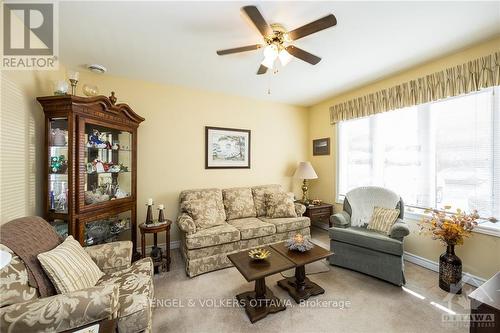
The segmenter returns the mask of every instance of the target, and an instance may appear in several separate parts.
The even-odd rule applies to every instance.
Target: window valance
[[[461,95],[489,87],[500,85],[500,52],[496,52],[487,56],[479,58],[457,66],[403,83],[399,85],[344,102],[330,107],[330,120],[331,124],[346,120],[373,115],[379,113],[438,100],[443,98]]]

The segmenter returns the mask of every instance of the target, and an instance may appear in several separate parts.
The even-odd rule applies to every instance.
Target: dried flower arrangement
[[[428,217],[424,217],[419,223],[420,232],[424,234],[431,234],[433,239],[436,239],[441,241],[447,245],[462,245],[464,241],[464,238],[469,237],[472,231],[477,224],[476,220],[480,218],[476,210],[468,214],[458,208],[455,213],[451,213],[437,210],[429,210],[425,212],[432,214]],[[451,206],[446,206],[444,210],[449,210]]]

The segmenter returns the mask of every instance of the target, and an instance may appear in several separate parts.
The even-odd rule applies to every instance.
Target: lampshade
[[[282,66],[286,66],[292,59],[292,56],[284,49],[280,51],[278,57],[279,55],[279,59],[282,65]]]
[[[6,266],[11,262],[12,256],[9,252],[1,250],[0,251],[0,269],[2,269]]]
[[[306,161],[304,162],[300,162],[297,169],[296,170],[294,176],[295,178],[304,179],[317,179],[318,177],[310,162]]]

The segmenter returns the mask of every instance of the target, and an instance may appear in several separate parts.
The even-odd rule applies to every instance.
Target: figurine
[[[115,193],[115,197],[118,199],[124,198],[128,197],[128,193],[124,191],[119,188],[118,187]]]
[[[91,135],[89,135],[88,144],[87,142],[87,147],[102,148],[107,148],[107,143],[100,139],[101,135],[101,134],[97,129],[93,129]]]
[[[108,170],[110,171],[108,172],[117,173],[121,171],[121,166],[119,165],[111,165]]]
[[[61,183],[61,191],[59,195],[56,196],[57,204],[56,210],[60,211],[64,211],[66,210],[67,196],[64,184],[65,183]]]
[[[52,140],[52,144],[55,146],[65,146],[66,144],[66,131],[62,130],[58,128],[56,128],[52,130],[51,136]]]
[[[95,159],[92,163],[97,173],[101,173],[105,172],[104,164],[99,160],[97,159]]]
[[[94,164],[89,162],[89,164],[88,162],[86,166],[87,172],[88,174],[92,174],[92,173],[96,172],[96,168],[95,168]]]
[[[112,146],[112,149],[115,150],[119,150],[120,148],[119,144],[115,142]]]
[[[51,162],[50,166],[52,173],[63,173],[66,171],[67,167],[67,162],[64,155],[60,155],[59,157],[55,156],[52,156],[51,158]]]

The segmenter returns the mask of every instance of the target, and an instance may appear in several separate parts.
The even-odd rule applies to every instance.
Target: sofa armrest
[[[295,204],[294,202],[295,208],[295,209],[297,216],[302,217],[306,210],[306,206],[300,203],[296,202]]]
[[[110,273],[128,268],[131,264],[132,256],[132,251],[133,245],[131,241],[119,241],[87,247],[85,249],[86,251],[101,270],[105,273]]]
[[[391,228],[389,232],[389,236],[396,239],[401,240],[410,233],[409,227],[408,226],[403,220],[398,218]]]
[[[3,332],[59,332],[73,329],[100,321],[106,319],[117,318],[119,289],[117,284],[111,284],[93,287],[64,294],[57,295],[14,304],[0,308],[0,326]]]
[[[350,227],[351,223],[351,219],[350,215],[346,212],[345,211],[341,211],[341,212],[334,214],[330,216],[330,222],[332,223],[334,227],[342,228],[346,228]]]
[[[196,233],[196,226],[191,216],[185,213],[180,214],[177,219],[177,224],[180,229],[184,232],[188,234],[191,234]]]

